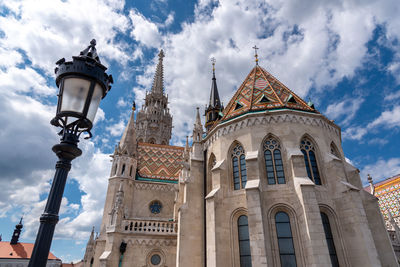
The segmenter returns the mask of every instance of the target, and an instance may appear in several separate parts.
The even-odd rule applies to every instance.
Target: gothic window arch
[[[284,211],[279,211],[275,213],[275,226],[277,241],[278,241],[279,255],[280,262],[282,267],[290,266],[291,267],[295,267],[297,266],[295,249],[293,237],[293,233],[289,215]]]
[[[248,218],[246,215],[242,215],[237,219],[238,233],[239,252],[240,262],[240,267],[252,267],[251,260],[250,240],[249,233]]]
[[[212,152],[211,154],[208,161],[207,175],[206,180],[206,188],[207,190],[206,195],[211,192],[212,188],[212,171],[211,171],[214,166],[215,166],[216,162],[216,158],[214,154]]]
[[[339,263],[336,251],[335,246],[334,240],[330,223],[327,213],[321,212],[320,213],[323,227],[327,244],[328,249],[332,267],[339,267]]]
[[[125,164],[122,165],[121,176],[123,176],[125,172]]]
[[[321,185],[321,179],[318,167],[316,156],[316,149],[314,144],[311,140],[311,139],[307,137],[303,137],[300,143],[300,149],[303,154],[306,168],[308,177],[317,185]]]
[[[333,142],[331,142],[330,149],[330,153],[340,159],[340,155],[336,146]]]
[[[276,138],[272,137],[268,137],[263,143],[264,159],[268,184],[284,184],[286,183],[285,179],[283,163],[282,158],[281,147],[279,142]]]
[[[115,176],[117,173],[118,165],[116,162],[113,174]]]
[[[247,172],[245,158],[245,152],[242,145],[240,143],[236,143],[233,148],[231,154],[232,166],[233,186],[234,190],[244,189],[246,185],[247,181]]]

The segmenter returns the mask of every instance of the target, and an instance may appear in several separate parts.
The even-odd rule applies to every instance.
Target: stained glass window
[[[291,229],[290,220],[288,214],[284,212],[278,212],[275,216],[275,220],[276,230],[278,242],[279,250],[281,265],[283,267],[295,267],[297,266],[294,246],[292,233]]]
[[[285,180],[284,171],[281,153],[280,146],[279,142],[273,138],[268,138],[264,143],[263,148],[264,146],[264,155],[267,177],[268,184],[285,184]]]
[[[335,248],[333,237],[330,225],[328,216],[325,213],[321,212],[321,217],[325,234],[327,244],[331,261],[332,266],[335,267],[339,267],[339,264]]]
[[[306,168],[308,177],[317,185],[321,185],[321,181],[320,174],[319,174],[317,162],[315,154],[315,147],[313,143],[307,138],[303,138],[300,144],[300,148],[303,154]]]
[[[237,190],[245,188],[247,181],[247,174],[245,158],[245,153],[243,147],[239,144],[238,144],[233,148],[232,157],[232,162],[233,182],[234,190]]]
[[[247,216],[243,215],[238,218],[238,237],[239,243],[240,263],[240,267],[252,267],[251,260],[250,241],[249,237],[248,220]]]

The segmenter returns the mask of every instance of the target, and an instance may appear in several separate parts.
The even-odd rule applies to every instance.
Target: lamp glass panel
[[[88,119],[93,123],[94,119],[98,109],[100,101],[102,98],[103,94],[103,90],[101,86],[97,83],[96,83],[93,94],[88,111],[87,118]]]
[[[64,81],[63,96],[62,94],[61,112],[66,111],[70,111],[80,113],[84,112],[83,111],[86,100],[90,86],[90,81],[84,79],[76,78],[66,78]]]

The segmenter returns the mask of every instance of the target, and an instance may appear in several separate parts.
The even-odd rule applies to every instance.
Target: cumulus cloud
[[[107,126],[106,129],[112,136],[121,136],[125,128],[126,124],[126,122],[122,120],[117,123]]]
[[[375,182],[391,177],[396,174],[400,174],[400,158],[391,158],[387,160],[381,159],[374,163],[369,165],[367,165],[361,170],[360,175],[361,178],[364,184],[368,183],[367,182],[367,174],[370,174],[374,181]]]
[[[156,24],[149,20],[136,10],[131,10],[129,14],[132,24],[133,28],[131,32],[131,36],[136,40],[142,44],[148,47],[159,47],[161,43],[161,35]]]
[[[349,123],[355,116],[357,112],[360,108],[365,99],[358,97],[356,98],[347,98],[341,101],[328,105],[325,112],[326,116],[330,118],[335,120],[339,119],[341,120],[341,124],[345,125]]]
[[[376,132],[377,129],[382,128],[391,129],[400,127],[400,106],[395,106],[392,108],[384,111],[375,119],[364,127],[360,126],[353,126],[346,129],[343,133],[343,138],[348,139],[357,140],[361,140],[367,133],[372,132]]]

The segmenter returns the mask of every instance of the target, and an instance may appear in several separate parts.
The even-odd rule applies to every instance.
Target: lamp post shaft
[[[71,168],[71,161],[81,155],[82,151],[77,146],[79,140],[77,135],[64,131],[60,144],[54,145],[53,150],[59,159],[56,164],[56,170],[44,212],[40,218],[40,225],[28,267],[44,267],[46,266],[52,240],[54,233],[55,227],[59,219],[58,215],[66,182],[68,174]]]

